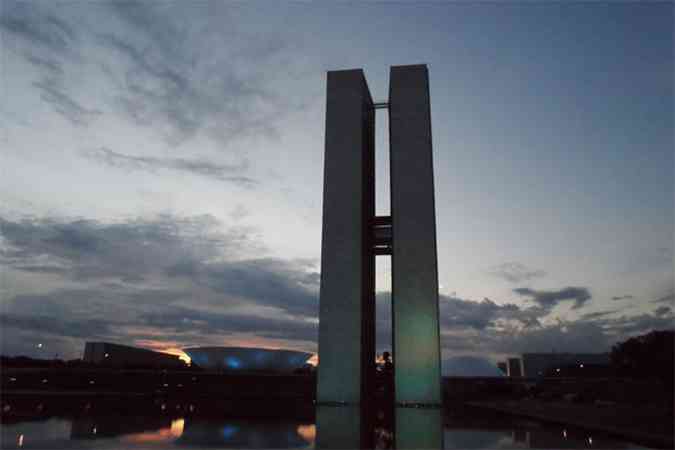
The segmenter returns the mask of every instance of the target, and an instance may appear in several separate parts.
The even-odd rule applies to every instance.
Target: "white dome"
[[[236,347],[197,347],[182,350],[191,358],[193,363],[202,368],[209,369],[239,370],[241,371],[254,370],[284,372],[290,372],[303,366],[312,355],[312,353],[290,350],[281,350],[258,348]]]

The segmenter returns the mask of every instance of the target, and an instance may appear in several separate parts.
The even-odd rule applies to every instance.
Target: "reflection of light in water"
[[[19,434],[18,441],[18,446],[21,447],[23,446],[24,439],[24,435],[22,433],[20,436]]]
[[[132,434],[124,436],[120,439],[122,442],[135,443],[163,443],[170,442],[182,436],[184,429],[185,420],[182,418],[172,420],[170,427],[160,429],[156,431]]]
[[[222,430],[222,435],[225,439],[229,439],[230,438],[237,432],[238,428],[238,427],[230,425],[225,425]]]
[[[170,431],[171,436],[175,438],[179,437],[183,434],[184,426],[185,421],[184,418],[178,418],[180,419],[173,420],[171,424]]]
[[[308,424],[306,425],[298,425],[297,430],[297,434],[301,436],[305,440],[309,443],[314,443],[316,436],[316,426],[313,424]]]

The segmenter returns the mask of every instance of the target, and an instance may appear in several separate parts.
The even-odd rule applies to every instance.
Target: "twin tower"
[[[327,95],[321,280],[320,289],[319,360],[317,395],[318,404],[353,405],[367,403],[374,395],[375,367],[375,255],[392,255],[392,313],[395,401],[398,406],[435,406],[441,404],[441,383],[437,260],[429,85],[427,65],[391,66],[388,103],[373,103],[363,70],[329,71],[327,78]],[[375,109],[388,109],[390,141],[391,216],[375,216]]]

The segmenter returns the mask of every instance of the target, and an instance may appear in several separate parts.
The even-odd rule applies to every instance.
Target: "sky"
[[[524,351],[601,352],[629,336],[674,326],[673,4],[669,2],[499,2],[385,2],[381,3],[164,1],[120,2],[0,1],[0,354],[67,358],[81,357],[85,341],[109,341],[171,352],[197,345],[242,345],[317,351],[326,71],[363,67],[374,101],[386,101],[390,65],[428,64],[430,81],[443,358],[476,356],[495,361]],[[377,352],[390,349],[390,260],[377,257]],[[388,214],[388,123],[385,109],[376,115],[377,213]]]

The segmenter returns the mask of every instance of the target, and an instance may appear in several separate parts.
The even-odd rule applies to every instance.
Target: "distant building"
[[[523,360],[520,358],[508,358],[507,363],[507,377],[522,377],[524,373],[523,366]]]
[[[196,348],[188,348],[183,350],[191,359],[193,365],[206,369],[229,371],[253,371],[276,372],[292,372],[305,366],[313,353],[289,350],[241,347],[198,347]]]
[[[497,365],[498,368],[502,371],[504,375],[506,375],[508,374],[508,370],[507,363],[505,362],[498,362]]]
[[[529,377],[536,377],[545,375],[549,370],[554,372],[565,367],[575,366],[582,370],[584,365],[595,366],[610,365],[610,360],[609,353],[526,353],[522,355],[523,369],[524,376]]]
[[[185,364],[178,356],[135,347],[103,342],[86,342],[85,347],[83,361],[96,364],[101,364],[115,366],[142,367],[169,368],[174,368],[183,367]]]

